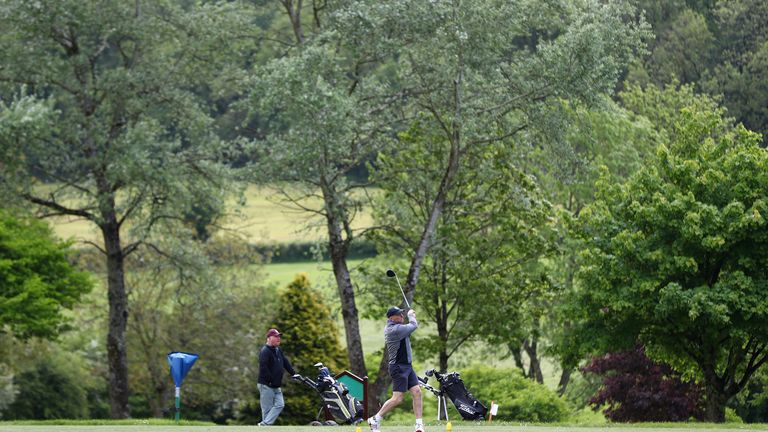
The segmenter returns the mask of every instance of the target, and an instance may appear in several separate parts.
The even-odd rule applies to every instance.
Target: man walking
[[[372,431],[379,431],[381,422],[385,414],[389,412],[402,402],[406,391],[411,393],[413,401],[413,408],[416,420],[415,432],[424,432],[422,417],[422,397],[417,376],[412,367],[412,354],[410,340],[410,336],[418,327],[415,311],[411,308],[408,312],[409,323],[404,324],[403,310],[397,307],[390,307],[387,312],[387,323],[384,330],[385,348],[389,366],[389,373],[392,379],[393,387],[392,397],[386,401],[376,415],[367,419]]]
[[[266,335],[267,338],[266,343],[261,349],[259,357],[259,365],[258,388],[260,395],[260,402],[262,413],[262,421],[257,425],[262,426],[273,425],[284,407],[284,400],[281,388],[283,373],[284,369],[292,375],[296,374],[289,360],[279,348],[281,340],[281,333],[276,329],[269,329]]]

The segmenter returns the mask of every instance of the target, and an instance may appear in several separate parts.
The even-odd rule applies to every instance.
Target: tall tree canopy
[[[92,244],[102,252],[106,260],[109,307],[109,329],[107,340],[112,417],[127,417],[129,392],[125,333],[129,314],[124,276],[124,259],[158,232],[177,223],[193,202],[211,204],[214,208],[222,204],[227,174],[220,161],[225,150],[212,127],[211,111],[200,94],[226,76],[227,64],[240,58],[236,55],[226,56],[227,48],[237,49],[228,32],[237,30],[248,15],[239,10],[239,3],[196,4],[187,6],[173,1],[145,2],[104,1],[104,2],[63,1],[51,2],[6,1],[0,7],[0,65],[0,82],[13,92],[23,85],[22,92],[49,100],[56,109],[50,109],[44,127],[32,128],[22,116],[13,128],[22,132],[0,135],[1,165],[15,168],[0,171],[0,188],[37,206],[41,215],[84,219],[98,228],[103,241]],[[44,188],[40,181],[52,182]]]
[[[723,422],[725,403],[745,387],[749,379],[768,359],[768,302],[764,293],[768,277],[768,227],[765,216],[768,211],[768,152],[758,146],[759,136],[739,126],[731,127],[721,111],[702,110],[692,106],[680,112],[671,144],[659,148],[656,158],[624,184],[613,184],[606,178],[601,180],[597,201],[583,210],[577,223],[584,245],[575,318],[579,319],[574,339],[590,349],[614,350],[618,347],[631,348],[638,340],[646,346],[650,356],[668,363],[678,371],[701,380],[705,386],[706,419]]]

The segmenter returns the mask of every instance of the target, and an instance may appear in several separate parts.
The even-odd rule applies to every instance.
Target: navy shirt
[[[292,375],[296,374],[290,362],[278,347],[273,347],[265,344],[260,351],[259,360],[259,370],[258,383],[268,386],[272,388],[277,388],[281,387],[283,374],[283,370],[287,371]]]

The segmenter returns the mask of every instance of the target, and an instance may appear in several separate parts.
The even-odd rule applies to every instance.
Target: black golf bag
[[[353,424],[362,421],[363,413],[363,407],[361,402],[354,397],[350,395],[346,385],[336,380],[331,374],[328,368],[321,363],[313,365],[318,368],[318,376],[316,381],[300,375],[295,375],[291,378],[302,382],[317,391],[323,400],[323,405],[330,413],[337,423],[346,424]]]
[[[433,369],[426,372],[427,377],[435,376],[440,385],[440,389],[436,390],[427,384],[428,378],[419,379],[423,386],[440,397],[448,397],[464,420],[480,420],[484,419],[489,409],[479,401],[468,391],[460,377],[460,374],[456,372],[448,373],[440,373]]]

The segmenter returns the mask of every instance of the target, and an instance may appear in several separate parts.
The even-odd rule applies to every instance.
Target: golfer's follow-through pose
[[[283,373],[284,369],[292,375],[296,374],[290,362],[280,349],[281,333],[276,329],[271,329],[266,333],[267,338],[266,343],[261,349],[259,357],[259,365],[258,388],[260,395],[260,402],[262,413],[262,421],[257,425],[262,426],[273,425],[284,407],[284,400],[281,388]]]
[[[387,322],[384,332],[386,353],[389,365],[389,371],[393,384],[393,396],[386,401],[376,415],[367,419],[372,431],[379,431],[381,422],[385,414],[393,409],[402,402],[405,391],[412,393],[414,413],[416,418],[415,432],[424,432],[422,417],[422,398],[418,378],[412,367],[412,354],[409,335],[417,329],[418,325],[414,309],[408,311],[409,324],[404,324],[403,310],[397,307],[390,307],[387,312]]]

